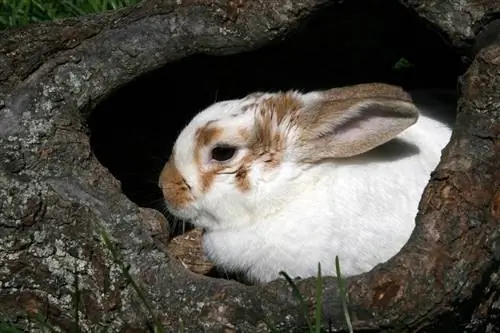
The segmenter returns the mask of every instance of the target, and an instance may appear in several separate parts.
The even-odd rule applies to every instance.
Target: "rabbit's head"
[[[254,93],[243,98],[215,103],[196,115],[180,134],[175,143],[170,157],[160,175],[159,184],[162,189],[167,207],[172,214],[182,219],[189,219],[197,226],[213,230],[233,227],[240,224],[251,223],[253,218],[269,204],[284,189],[315,165],[337,158],[346,158],[366,152],[390,140],[417,121],[418,113],[408,94],[398,87],[377,83],[373,84],[363,84],[317,92],[302,93],[295,91],[272,93]]]

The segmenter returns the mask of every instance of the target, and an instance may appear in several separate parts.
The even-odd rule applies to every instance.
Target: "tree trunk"
[[[152,319],[102,240],[101,230],[106,230],[168,332],[179,330],[181,319],[186,332],[268,332],[264,319],[286,332],[302,332],[305,324],[299,304],[286,281],[279,280],[263,286],[247,286],[231,280],[209,278],[190,272],[168,253],[164,217],[153,209],[140,207],[124,195],[117,176],[124,186],[126,165],[141,155],[168,149],[182,123],[211,98],[218,85],[225,86],[217,100],[252,90],[291,87],[317,88],[355,81],[380,79],[404,51],[431,69],[411,73],[412,81],[442,73],[453,81],[464,67],[469,67],[460,78],[457,117],[453,135],[423,195],[414,234],[399,254],[367,273],[346,279],[351,319],[355,331],[397,332],[499,332],[500,302],[500,43],[494,18],[500,11],[497,1],[447,1],[436,5],[434,1],[354,1],[350,2],[310,0],[296,1],[169,1],[151,0],[123,10],[8,30],[0,33],[0,317],[29,332],[40,326],[26,319],[27,314],[39,313],[54,326],[68,332],[75,318],[72,302],[77,275],[80,294],[79,314],[81,328],[92,333],[104,325],[114,332],[134,332],[146,330]],[[120,161],[119,145],[142,139],[126,131],[106,149],[103,138],[111,138],[126,120],[136,128],[142,126],[146,137],[150,131],[167,139],[144,151]],[[346,330],[336,279],[324,278],[323,306],[325,327]],[[297,282],[313,316],[316,279],[310,278]],[[153,88],[163,109],[152,107],[142,93]],[[432,48],[434,58],[415,50],[424,45]],[[107,104],[113,93],[128,102]],[[439,32],[448,45],[427,30],[426,25]],[[388,38],[391,46],[375,53]],[[176,81],[179,77],[194,78],[186,84]],[[173,113],[181,116],[180,123],[169,118]],[[313,78],[326,70],[336,74]],[[150,85],[138,88],[146,75]],[[435,77],[439,84],[448,85],[449,81]],[[147,119],[153,114],[164,121]],[[148,171],[153,182],[157,173]],[[398,74],[389,80],[399,81]]]

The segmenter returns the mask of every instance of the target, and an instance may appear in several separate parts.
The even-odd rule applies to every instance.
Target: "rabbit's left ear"
[[[320,99],[306,106],[299,112],[296,123],[300,129],[300,134],[295,149],[299,160],[313,162],[328,158],[344,158],[360,154],[370,150],[394,138],[417,121],[419,113],[408,94],[398,87],[384,84],[363,84],[344,88],[337,88],[323,92]]]

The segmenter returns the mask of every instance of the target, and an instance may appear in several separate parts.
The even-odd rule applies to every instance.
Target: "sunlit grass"
[[[63,18],[72,17],[109,10],[115,10],[139,2],[139,0],[0,0],[0,30],[10,27],[21,26],[26,24]]]

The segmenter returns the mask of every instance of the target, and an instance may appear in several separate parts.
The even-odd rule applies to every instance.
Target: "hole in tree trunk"
[[[140,206],[154,208],[164,212],[162,195],[158,187],[158,176],[180,131],[196,113],[216,101],[240,97],[255,91],[270,91],[294,89],[305,91],[329,88],[365,82],[383,82],[399,85],[406,89],[455,89],[457,78],[465,68],[458,56],[450,52],[444,41],[411,12],[396,1],[350,1],[318,12],[281,42],[250,52],[227,56],[195,55],[146,74],[118,90],[97,106],[89,119],[91,134],[91,144],[98,159],[121,182],[123,191],[129,198]],[[178,227],[173,233],[180,232]]]

